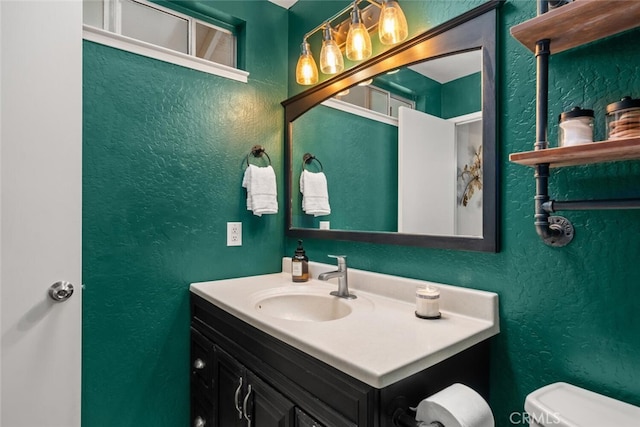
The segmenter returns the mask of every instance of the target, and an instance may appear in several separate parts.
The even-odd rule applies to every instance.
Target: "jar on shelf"
[[[594,114],[594,110],[584,109],[576,106],[569,111],[560,114],[559,119],[558,144],[560,147],[565,146],[570,146],[593,142],[593,134]]]
[[[571,3],[574,0],[548,0],[548,6],[550,10],[553,9],[555,9],[564,5]]]
[[[607,139],[618,139],[640,137],[640,99],[633,99],[628,95],[621,100],[617,102],[609,104],[606,109]]]

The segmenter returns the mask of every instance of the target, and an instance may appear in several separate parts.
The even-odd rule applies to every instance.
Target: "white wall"
[[[462,180],[458,179],[458,189],[457,193],[458,201],[456,205],[456,235],[473,236],[482,236],[483,216],[483,190],[476,190],[466,206],[461,205],[459,199],[464,189],[466,182]],[[481,118],[456,126],[456,146],[457,170],[462,171],[466,165],[470,165],[473,160],[473,154],[481,150],[482,142],[482,122]]]

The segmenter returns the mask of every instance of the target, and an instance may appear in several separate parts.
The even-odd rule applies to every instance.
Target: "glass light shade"
[[[369,58],[372,53],[372,48],[370,36],[365,26],[361,21],[357,23],[351,23],[346,42],[346,54],[348,59],[355,61],[363,60]]]
[[[382,44],[387,45],[392,45],[404,41],[408,35],[408,28],[405,16],[401,8],[395,0],[385,0],[382,6],[380,16],[378,28],[379,30],[379,37]]]
[[[342,53],[332,35],[331,27],[327,24],[324,33],[324,38],[320,56],[320,70],[325,74],[333,74],[340,73],[344,68],[344,63]]]
[[[318,82],[318,70],[314,59],[311,53],[309,44],[305,42],[302,45],[302,51],[296,66],[296,82],[301,85],[311,85]]]

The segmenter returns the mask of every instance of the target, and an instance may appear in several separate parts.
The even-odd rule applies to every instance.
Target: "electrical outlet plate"
[[[242,222],[227,222],[227,246],[242,246]]]

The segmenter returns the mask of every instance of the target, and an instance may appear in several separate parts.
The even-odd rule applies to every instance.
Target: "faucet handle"
[[[328,257],[337,259],[338,267],[342,268],[346,267],[346,260],[347,256],[345,255],[328,255]]]

